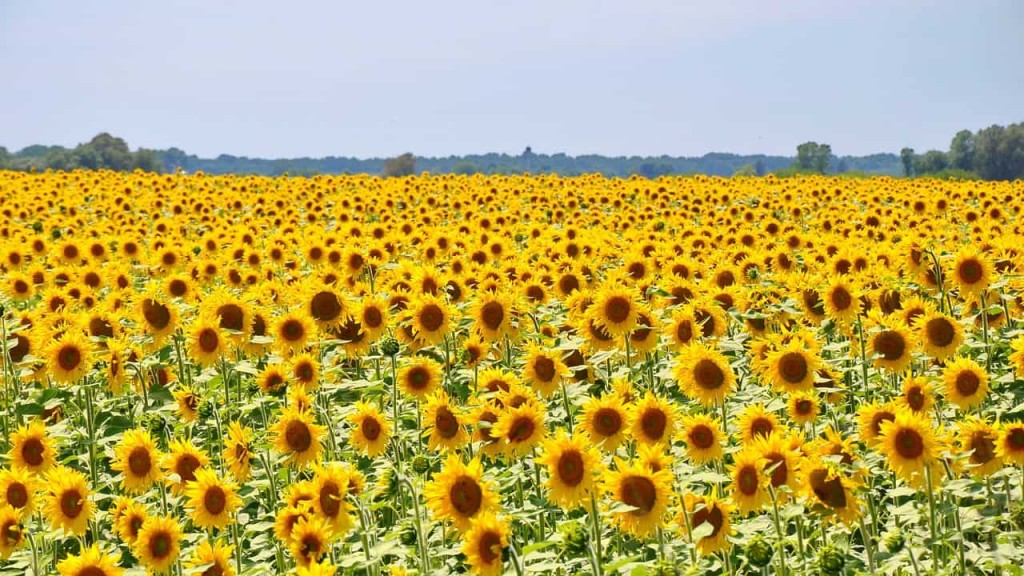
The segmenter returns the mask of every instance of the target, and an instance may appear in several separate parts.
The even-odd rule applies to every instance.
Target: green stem
[[[785,553],[784,536],[781,523],[777,498],[774,488],[769,483],[769,493],[771,498],[773,511],[773,520],[777,536],[778,561],[779,565],[779,575],[784,576],[788,573],[785,559]]]

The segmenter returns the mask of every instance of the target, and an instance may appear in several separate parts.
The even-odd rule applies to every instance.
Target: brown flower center
[[[304,452],[309,449],[313,441],[311,433],[308,427],[304,422],[298,420],[294,420],[288,423],[285,432],[285,439],[288,446],[293,452]]]
[[[613,436],[621,431],[622,423],[622,418],[618,411],[612,408],[601,408],[594,413],[593,422],[593,426],[595,431],[602,436],[608,437]]]
[[[198,458],[191,454],[185,454],[180,457],[175,467],[175,471],[180,478],[182,483],[187,483],[195,480],[196,478],[194,473],[201,466]]]
[[[368,327],[372,329],[380,327],[383,322],[383,316],[381,310],[374,306],[364,308],[362,316],[363,323]]]
[[[490,330],[498,330],[501,326],[505,317],[505,310],[501,303],[495,301],[491,301],[484,304],[481,308],[480,315],[483,325]]]
[[[964,284],[973,284],[979,282],[983,276],[983,269],[981,263],[977,260],[972,258],[964,261],[958,266],[957,273]]]
[[[360,424],[360,432],[368,441],[373,442],[379,438],[382,430],[380,423],[374,417],[364,417]]]
[[[299,342],[305,335],[305,328],[299,320],[295,319],[289,319],[281,324],[280,333],[282,338],[288,342]]]
[[[829,298],[834,308],[841,312],[849,309],[853,301],[852,295],[842,286],[837,286],[829,293]]]
[[[221,514],[226,507],[227,502],[227,498],[223,489],[218,486],[210,486],[207,490],[204,496],[203,503],[204,507],[208,513],[215,516]]]
[[[714,443],[714,433],[708,426],[701,424],[695,426],[689,431],[688,438],[691,444],[702,451],[712,447]]]
[[[320,507],[326,517],[333,518],[337,517],[341,510],[341,491],[339,486],[333,481],[326,481],[322,486],[319,493]]]
[[[149,545],[149,550],[152,557],[156,560],[162,560],[170,555],[172,548],[172,537],[167,531],[160,531],[152,536]]]
[[[676,335],[676,339],[682,344],[689,343],[693,337],[693,328],[692,323],[688,320],[683,320],[678,323],[675,333]]]
[[[757,493],[759,486],[758,470],[752,466],[745,466],[736,473],[737,485],[740,492],[747,496],[752,496]]]
[[[45,451],[45,445],[39,438],[30,438],[24,442],[21,450],[24,461],[31,467],[38,467],[44,463],[44,459],[43,455]]]
[[[148,298],[142,301],[142,310],[144,318],[149,325],[156,330],[163,330],[170,324],[171,316],[169,309],[163,304],[151,298]]]
[[[207,354],[211,354],[217,350],[219,346],[219,337],[216,331],[211,328],[205,328],[200,333],[198,337],[198,344],[201,351]]]
[[[561,482],[571,487],[575,487],[582,482],[584,475],[584,462],[581,454],[575,450],[569,450],[560,455],[557,465],[558,475]]]
[[[803,354],[796,352],[788,352],[781,357],[779,361],[779,371],[784,380],[791,384],[797,384],[803,382],[809,373],[808,364]]]
[[[667,416],[663,411],[657,408],[653,408],[645,411],[642,415],[640,421],[641,428],[646,438],[653,441],[661,440],[665,432],[667,425]]]
[[[763,417],[757,417],[750,423],[750,432],[752,437],[762,436],[763,437],[768,437],[774,429],[774,425],[771,419]]]
[[[908,406],[914,411],[917,412],[924,408],[926,401],[926,397],[921,388],[916,386],[907,391],[905,398]]]
[[[973,370],[965,370],[960,372],[956,375],[955,386],[958,393],[964,397],[969,398],[977,392],[981,385],[981,381],[978,375]]]
[[[604,310],[606,318],[613,324],[620,324],[625,322],[629,317],[632,308],[629,299],[621,296],[613,296],[605,303]]]
[[[924,452],[924,442],[922,437],[916,430],[905,428],[897,431],[894,441],[895,450],[903,458],[909,460],[913,460],[921,457]]]
[[[533,365],[533,369],[536,376],[539,381],[546,383],[553,381],[556,375],[555,365],[553,360],[547,357],[541,356],[534,360]]]
[[[816,469],[811,472],[809,478],[812,490],[821,503],[833,509],[841,509],[846,507],[847,501],[845,490],[839,478],[835,477],[829,478],[829,472],[825,469]]]
[[[488,531],[481,535],[478,545],[478,553],[485,564],[490,565],[495,563],[500,559],[501,551],[501,539],[498,533],[492,531]]]
[[[983,431],[973,433],[970,439],[969,448],[973,450],[969,460],[974,464],[979,465],[986,464],[995,458],[995,443],[993,438],[987,433]]]
[[[653,482],[648,478],[644,476],[629,476],[622,480],[620,487],[620,499],[626,504],[635,508],[631,513],[635,516],[643,516],[648,514],[655,506],[657,502],[657,490]]]
[[[926,325],[926,333],[930,344],[937,347],[944,347],[948,346],[954,341],[955,333],[954,327],[948,319],[939,317],[928,321]]]
[[[428,387],[431,380],[431,376],[429,370],[421,366],[415,366],[410,369],[407,379],[408,386],[414,390],[422,390]]]
[[[434,428],[441,437],[445,439],[450,439],[455,437],[459,431],[459,424],[457,419],[450,409],[445,406],[442,406],[437,409],[434,421]]]
[[[65,345],[58,351],[57,358],[57,362],[61,369],[65,371],[72,371],[78,368],[82,360],[82,354],[76,345]]]
[[[517,443],[524,442],[530,439],[533,435],[536,429],[536,425],[531,418],[524,416],[520,416],[515,418],[509,430],[507,437],[510,442]]]
[[[233,303],[229,303],[219,307],[216,312],[220,319],[219,326],[224,329],[240,332],[244,329],[244,312],[240,306]]]
[[[872,433],[875,435],[879,434],[881,430],[881,426],[883,422],[890,421],[890,422],[895,420],[895,415],[891,412],[884,410],[880,410],[874,414],[871,424]]]
[[[875,352],[879,354],[884,360],[893,361],[901,359],[906,351],[906,343],[903,338],[897,331],[887,330],[876,334],[873,340],[873,345]]]
[[[706,390],[715,390],[723,386],[725,382],[725,374],[715,361],[706,358],[699,360],[693,370],[694,379],[697,385]]]
[[[722,528],[724,524],[725,518],[722,512],[718,506],[706,507],[695,512],[692,517],[692,524],[695,529],[706,523],[712,526],[712,532],[704,539],[714,538]]]
[[[788,467],[785,459],[781,454],[775,453],[769,453],[764,456],[767,461],[765,465],[766,470],[771,469],[770,477],[770,481],[773,488],[777,488],[786,483],[788,479]]]
[[[26,486],[19,482],[12,482],[8,487],[6,493],[6,501],[12,508],[19,509],[27,505],[29,497],[29,494]]]
[[[465,517],[472,517],[478,512],[482,504],[483,493],[481,488],[474,478],[467,476],[462,476],[453,483],[449,491],[449,497],[453,507],[459,514]]]
[[[138,477],[144,477],[150,473],[152,466],[151,458],[149,450],[144,447],[140,446],[133,449],[129,455],[128,460],[128,467],[132,475]]]
[[[83,497],[77,489],[71,489],[62,493],[59,501],[61,512],[66,518],[75,519],[80,515],[84,508]]]
[[[444,320],[444,313],[438,305],[434,304],[428,304],[420,310],[419,318],[422,328],[429,332],[434,332],[438,330],[442,327]]]

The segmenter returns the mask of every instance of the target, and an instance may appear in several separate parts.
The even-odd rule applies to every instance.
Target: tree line
[[[1024,178],[1024,124],[1012,124],[1006,127],[995,125],[973,133],[964,129],[954,136],[948,152],[931,150],[921,155],[906,147],[899,154],[881,153],[864,156],[836,156],[828,144],[810,141],[798,145],[795,156],[749,155],[709,153],[699,157],[659,156],[655,157],[549,154],[535,153],[529,146],[519,155],[497,153],[440,157],[418,157],[408,153],[392,158],[363,159],[332,156],[321,158],[265,159],[223,154],[213,158],[202,158],[177,148],[162,150],[139,149],[132,152],[124,140],[105,133],[73,148],[37,145],[12,153],[0,146],[0,169],[30,170],[108,169],[126,171],[138,169],[151,172],[200,171],[211,174],[299,175],[360,173],[400,176],[424,171],[432,173],[487,174],[550,173],[568,176],[597,172],[609,177],[626,177],[638,175],[650,178],[675,174],[740,175],[759,176],[769,174],[788,176],[804,173],[979,178],[993,180],[1009,180]]]

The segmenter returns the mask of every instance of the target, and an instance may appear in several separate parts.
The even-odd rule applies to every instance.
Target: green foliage
[[[913,158],[913,171],[917,176],[933,173],[941,172],[949,167],[949,161],[946,154],[937,150],[931,150],[922,155],[918,155]]]
[[[900,152],[900,157],[903,168],[903,175],[906,177],[910,177],[914,175],[914,161],[915,153],[913,149],[905,146]]]
[[[106,169],[120,171],[129,171],[137,169],[152,172],[162,172],[162,166],[156,151],[141,149],[133,153],[123,139],[112,136],[107,133],[101,133],[87,143],[80,144],[72,149],[56,146],[32,145],[4,159],[0,153],[0,168],[19,170],[71,170],[80,168],[89,169]]]
[[[830,164],[832,152],[830,145],[810,141],[799,145],[797,148],[796,166],[801,170],[822,174],[828,170]]]
[[[753,164],[747,164],[742,166],[733,172],[732,176],[736,177],[737,176],[745,177],[754,176],[758,175],[755,168]]]
[[[382,171],[383,177],[396,177],[414,175],[416,168],[416,158],[410,153],[405,153],[397,157],[389,159],[385,162]]]

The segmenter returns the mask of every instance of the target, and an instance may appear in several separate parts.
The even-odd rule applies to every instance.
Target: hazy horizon
[[[629,3],[569,1],[549,4],[532,0],[514,5],[494,3],[364,4],[181,1],[161,4],[114,1],[101,4],[45,1],[0,3],[0,66],[8,89],[0,92],[0,144],[14,151],[33,144],[77,145],[104,131],[122,137],[134,148],[180,148],[192,154],[282,158],[340,156],[363,158],[393,156],[407,151],[422,156],[533,152],[619,156],[701,156],[709,152],[792,156],[798,143],[809,140],[828,142],[839,156],[947,148],[955,131],[1024,121],[1024,67],[1016,61],[1024,51],[1024,3],[995,0],[967,3],[947,1],[849,2],[789,0],[768,5],[749,0],[697,4],[659,1]]]

